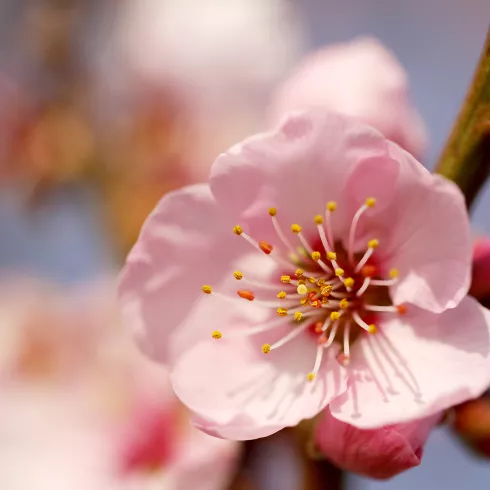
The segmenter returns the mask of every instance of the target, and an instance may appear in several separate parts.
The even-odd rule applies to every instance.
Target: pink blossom
[[[296,110],[304,110],[317,107],[338,111],[358,118],[380,130],[387,138],[393,140],[416,156],[421,156],[426,148],[427,138],[424,123],[410,101],[407,76],[403,68],[392,54],[378,40],[371,38],[360,38],[347,43],[328,46],[308,56],[277,92],[273,100],[271,111],[272,122],[278,122],[284,114]]]
[[[441,414],[436,414],[421,420],[368,430],[360,429],[340,421],[333,417],[326,409],[315,431],[315,439],[317,447],[327,458],[340,468],[372,478],[383,479],[390,478],[406,470],[419,465],[422,458],[424,446],[432,428],[441,420]]]
[[[158,488],[165,490],[185,490],[198,487],[207,490],[221,490],[227,487],[238,456],[239,446],[235,443],[214,438],[195,429],[190,423],[189,413],[174,395],[167,370],[142,356],[121,324],[113,290],[114,282],[95,283],[61,293],[58,288],[28,280],[12,280],[0,286],[0,320],[1,324],[0,381],[2,396],[0,403],[0,479],[2,486],[11,490],[30,488],[48,489],[139,490]]]
[[[172,384],[179,398],[196,414],[195,424],[207,433],[229,439],[246,439],[262,437],[316,415],[329,405],[334,417],[359,428],[371,429],[427,417],[461,401],[479,395],[490,383],[489,313],[466,295],[470,279],[471,247],[468,218],[462,194],[454,184],[429,172],[413,157],[369,126],[344,115],[316,111],[291,115],[273,132],[254,136],[219,156],[212,168],[210,184],[187,187],[165,196],[144,225],[140,238],[128,257],[119,288],[124,317],[144,351],[156,360],[172,364]]]

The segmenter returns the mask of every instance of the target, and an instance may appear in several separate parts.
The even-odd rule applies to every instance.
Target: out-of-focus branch
[[[468,208],[470,208],[484,183],[490,175],[490,30],[489,30],[475,74],[460,112],[445,148],[436,167],[436,172],[443,175],[456,183],[462,190],[466,198]]]

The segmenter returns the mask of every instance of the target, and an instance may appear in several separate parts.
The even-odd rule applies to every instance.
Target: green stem
[[[448,141],[436,167],[435,171],[453,181],[459,186],[465,195],[468,208],[470,208],[484,183],[490,175],[490,30],[489,30],[474,77]]]

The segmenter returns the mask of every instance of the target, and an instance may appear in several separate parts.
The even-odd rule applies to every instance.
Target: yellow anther
[[[340,277],[344,275],[345,271],[341,268],[337,268],[336,270],[335,268],[335,275],[338,277]]]
[[[309,374],[308,372],[307,378],[308,382],[312,382],[316,378],[316,374],[312,372],[310,372]]]
[[[295,276],[298,277],[302,277],[304,273],[304,271],[302,269],[298,268],[295,273]]]
[[[316,282],[320,287],[325,285],[326,284],[326,280],[323,278],[321,278],[316,281]]]
[[[352,288],[354,285],[354,279],[350,277],[344,279],[344,283],[345,287],[350,288]]]
[[[376,203],[376,199],[373,197],[368,197],[365,202],[365,205],[370,208],[374,207]]]
[[[291,225],[291,231],[296,234],[300,233],[302,228],[301,227],[299,224],[295,224]]]
[[[277,294],[277,298],[281,299],[281,300],[286,298],[287,295],[286,292],[282,291]]]
[[[321,301],[322,304],[328,304],[329,302],[329,301],[328,297],[324,296],[322,296]]]
[[[233,274],[236,280],[241,280],[243,278],[243,274],[240,271],[236,270]]]
[[[389,271],[389,277],[393,279],[397,278],[399,275],[399,270],[395,268]]]
[[[333,311],[332,313],[331,311],[330,317],[332,321],[335,321],[339,319],[340,317],[340,313],[337,311]]]
[[[236,225],[233,229],[233,232],[238,235],[240,235],[244,232],[243,231],[240,225]]]
[[[264,344],[262,347],[262,351],[264,354],[268,354],[271,350],[271,348],[270,344]]]
[[[206,294],[211,294],[212,292],[212,287],[208,285],[203,285],[201,289],[202,289],[202,293],[203,292]]]
[[[376,239],[372,239],[368,241],[368,246],[369,248],[374,249],[378,247],[379,245],[379,241]]]
[[[313,252],[312,252],[311,256],[314,261],[317,261],[321,259],[321,255],[320,252],[316,251],[315,251]]]
[[[303,284],[299,284],[297,288],[297,293],[303,295],[307,293],[307,287]]]
[[[326,204],[326,209],[331,212],[333,212],[335,211],[337,207],[337,203],[335,201],[331,201]]]
[[[300,279],[297,281],[298,285],[303,284],[307,283],[306,282],[306,280],[304,279]]]
[[[347,309],[349,307],[349,303],[347,299],[343,298],[340,302],[339,304],[340,308],[345,309]]]
[[[315,278],[311,276],[309,278],[308,276],[308,281],[313,284],[317,283],[316,282],[316,278]]]
[[[280,316],[287,316],[288,312],[289,311],[285,308],[278,308],[277,311],[277,315]]]
[[[298,322],[303,318],[303,314],[300,312],[298,311],[294,313],[294,320]]]
[[[337,256],[335,252],[330,252],[332,251],[328,252],[327,251],[327,256],[328,260],[336,260]]]
[[[321,291],[321,295],[323,296],[327,296],[332,292],[333,288],[331,285],[326,285],[328,286],[322,287]]]
[[[303,305],[304,305],[308,302],[308,298],[306,297],[300,299],[300,304]]]
[[[277,209],[273,207],[270,207],[268,211],[270,216],[272,216],[270,217],[276,216],[277,212]]]
[[[212,338],[217,339],[221,339],[222,337],[222,333],[220,331],[216,330],[212,332]]]
[[[291,277],[287,275],[282,275],[280,279],[282,283],[286,283],[284,284],[290,283],[291,279]]]
[[[375,334],[377,332],[377,328],[375,324],[369,324],[368,329],[368,333],[373,334]]]
[[[323,223],[324,221],[322,216],[320,215],[316,215],[314,219],[315,223],[318,225],[324,224]]]

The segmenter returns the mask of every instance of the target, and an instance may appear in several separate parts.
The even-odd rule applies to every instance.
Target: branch
[[[470,208],[484,183],[490,175],[490,30],[489,30],[474,77],[448,141],[436,167],[435,171],[455,182],[461,189],[465,195],[468,208]]]

